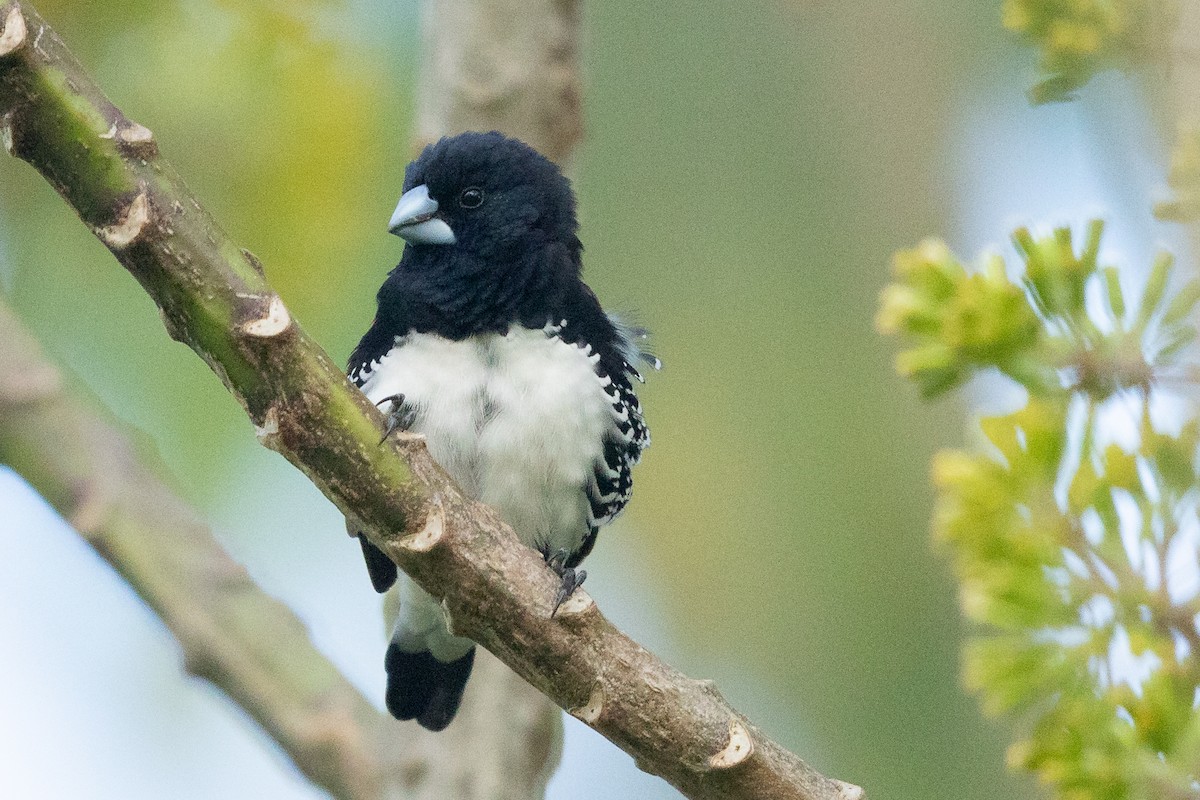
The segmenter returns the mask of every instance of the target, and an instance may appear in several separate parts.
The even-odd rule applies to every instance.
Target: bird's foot
[[[376,403],[377,408],[387,403],[391,403],[390,409],[387,413],[385,429],[380,441],[381,446],[396,430],[407,431],[414,425],[416,412],[414,407],[410,404],[406,403],[404,394],[400,393],[383,399]]]
[[[546,564],[560,577],[561,583],[556,595],[551,618],[555,616],[560,607],[584,582],[587,576],[587,571],[566,566],[570,553],[564,549],[551,554],[546,554]]]

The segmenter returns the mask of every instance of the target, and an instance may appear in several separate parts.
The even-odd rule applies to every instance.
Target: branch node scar
[[[257,439],[264,446],[270,449],[277,449],[278,444],[279,424],[279,418],[275,407],[270,407],[263,419],[262,424],[254,424],[254,431]]]
[[[6,56],[18,50],[24,43],[27,37],[27,28],[25,20],[19,6],[14,5],[9,12],[0,35],[0,57]]]
[[[604,710],[605,694],[601,685],[597,684],[593,689],[585,705],[570,709],[568,713],[590,726],[595,724],[601,716]]]
[[[587,592],[580,588],[576,588],[572,593],[559,607],[555,616],[560,619],[584,614],[596,608],[594,601]]]
[[[119,134],[121,141],[131,144],[146,142],[153,139],[152,131],[143,125],[131,120],[127,120],[127,125],[120,129]]]
[[[745,726],[738,720],[734,719],[730,722],[728,739],[724,748],[710,758],[709,765],[714,769],[729,769],[745,761],[754,752],[754,743]]]
[[[123,215],[115,225],[95,228],[95,233],[110,249],[117,250],[125,249],[136,241],[141,235],[150,219],[150,207],[146,192],[142,190],[127,207]]]
[[[865,791],[859,786],[842,781],[834,779],[831,781],[835,786],[840,800],[862,800],[865,796]]]
[[[401,538],[398,543],[400,547],[413,552],[427,552],[436,546],[444,537],[445,530],[444,513],[440,502],[435,498],[427,517],[425,525],[420,531]]]
[[[279,295],[272,295],[266,316],[241,324],[241,331],[247,335],[262,338],[268,338],[278,335],[287,329],[291,324],[290,315]]]
[[[131,120],[125,119],[123,123],[115,132],[118,143],[123,146],[125,150],[141,158],[150,158],[157,155],[157,144],[154,139],[152,131],[144,125]]]

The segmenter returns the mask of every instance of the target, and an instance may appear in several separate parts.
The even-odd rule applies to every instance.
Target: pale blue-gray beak
[[[407,191],[401,197],[389,223],[389,231],[414,244],[447,245],[456,243],[455,235],[449,225],[442,219],[435,216],[438,210],[438,203],[430,197],[427,186],[421,184]]]

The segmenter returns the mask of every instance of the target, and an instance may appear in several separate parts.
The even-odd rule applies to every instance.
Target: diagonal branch
[[[256,259],[238,248],[207,214],[159,153],[148,129],[128,119],[105,98],[55,34],[25,2],[0,5],[0,119],[6,148],[38,169],[157,302],[169,333],[203,358],[245,408],[261,441],[293,463],[423,588],[442,598],[455,632],[475,639],[547,696],[634,756],[641,768],[665,778],[690,798],[861,798],[860,788],[823,776],[769,738],[726,702],[711,682],[690,679],[658,659],[607,622],[586,593],[577,592],[553,620],[549,615],[556,582],[539,557],[521,544],[491,509],[466,499],[428,455],[420,436],[378,445],[381,417],[291,316],[282,300],[267,284]]]
[[[0,301],[0,462],[17,470],[136,591],[180,643],[186,669],[224,692],[270,735],[304,775],[340,800],[432,800],[436,798],[528,800],[542,797],[562,729],[557,709],[529,702],[530,687],[492,657],[477,661],[481,679],[471,686],[458,724],[439,734],[404,725],[376,711],[311,643],[301,621],[282,604],[266,595],[228,555],[197,516],[157,478],[120,429],[81,400],[4,303]]]
[[[271,735],[306,776],[338,798],[373,800],[385,796],[384,785],[402,783],[399,769],[388,763],[390,751],[407,748],[406,732],[382,717],[312,645],[301,621],[282,604],[261,592],[242,568],[228,556],[193,512],[143,466],[127,439],[116,428],[69,395],[61,375],[7,307],[0,303],[0,461],[15,468],[58,510],[100,556],[110,563],[161,618],[182,646],[186,668],[224,691]]]

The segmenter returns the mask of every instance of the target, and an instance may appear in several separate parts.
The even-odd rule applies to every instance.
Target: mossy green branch
[[[9,3],[3,7],[8,53],[0,56],[0,123],[8,152],[36,166],[158,303],[169,332],[201,355],[241,401],[264,440],[305,470],[342,459],[339,492],[322,487],[340,504],[360,486],[389,482],[398,489],[388,503],[358,510],[368,524],[402,529],[407,520],[422,520],[429,493],[410,474],[405,463],[383,448],[362,446],[372,430],[371,407],[345,380],[343,374],[294,321],[279,297],[268,286],[253,257],[239,249],[197,203],[168,164],[160,158],[150,130],[126,118],[94,86],[55,35],[28,9]],[[309,475],[322,481],[318,470]]]
[[[692,680],[675,671],[610,625],[584,591],[577,592],[554,619],[549,618],[556,582],[537,554],[521,545],[490,508],[468,501],[429,457],[420,437],[402,436],[380,447],[381,417],[293,318],[250,257],[227,237],[158,154],[152,135],[109,103],[46,23],[25,2],[0,4],[0,117],[7,149],[41,171],[158,304],[170,335],[188,344],[217,373],[248,412],[260,440],[295,464],[415,581],[442,600],[455,632],[474,638],[550,698],[634,756],[642,769],[664,777],[690,798],[849,800],[863,796],[860,788],[823,776],[774,742],[726,702],[711,682]]]

